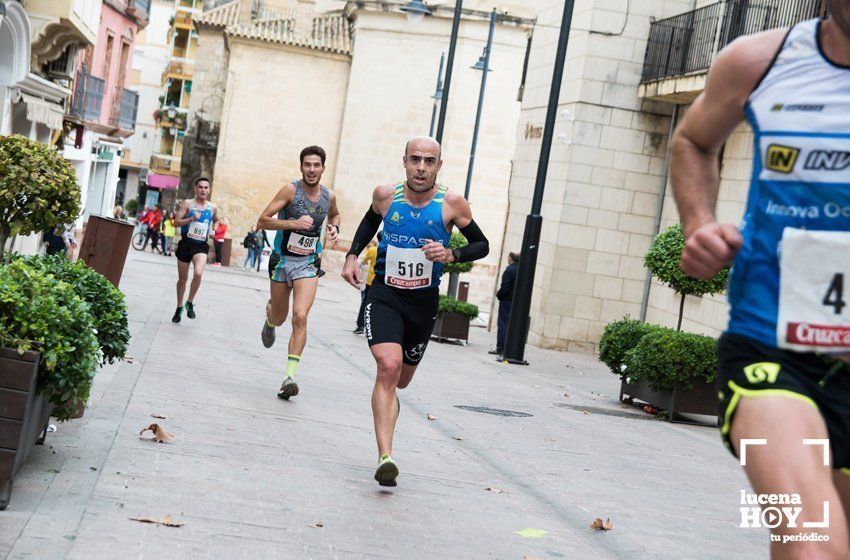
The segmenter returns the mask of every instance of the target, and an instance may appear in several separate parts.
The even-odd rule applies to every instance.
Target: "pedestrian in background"
[[[60,225],[44,230],[42,241],[47,255],[64,254],[66,250],[65,241],[63,235],[64,231],[64,227]]]
[[[215,231],[213,236],[215,253],[215,262],[212,266],[221,266],[222,256],[222,249],[224,244],[225,236],[227,229],[227,220],[223,217],[215,224]]]
[[[174,220],[175,216],[174,212],[170,212],[167,219],[164,221],[163,228],[164,241],[163,254],[166,256],[171,256],[173,251],[173,240],[176,234],[176,228],[174,224]]]
[[[157,244],[159,243],[159,230],[163,215],[159,207],[155,205],[155,207],[145,214],[145,215],[141,220],[147,227],[147,234],[143,244],[142,251],[146,249],[149,240],[152,246],[152,252],[155,252]]]
[[[501,284],[496,296],[499,302],[497,336],[497,346],[495,350],[490,350],[488,354],[503,355],[511,309],[520,256],[520,254],[512,251],[509,255],[509,263],[502,276]]]
[[[360,260],[361,264],[367,268],[364,285],[361,291],[361,303],[356,322],[356,327],[353,334],[362,334],[364,331],[364,324],[366,301],[368,292],[375,277],[375,273],[374,269],[377,262],[377,248],[382,238],[382,231],[377,233],[377,241],[372,241]]]
[[[252,225],[250,230],[246,235],[243,241],[243,246],[248,250],[243,264],[243,270],[254,269],[256,266],[256,260],[258,257],[258,240],[256,230],[256,226]]]
[[[257,250],[256,271],[259,272],[261,267],[261,262],[263,254],[265,247],[271,248],[266,232],[266,231],[257,227],[257,231],[256,235],[257,239]]]
[[[120,205],[116,205],[113,210],[113,218],[117,220],[121,220],[125,219],[122,206]]]

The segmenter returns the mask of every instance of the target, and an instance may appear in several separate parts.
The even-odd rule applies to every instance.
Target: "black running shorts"
[[[210,249],[209,244],[205,242],[202,243],[191,241],[186,238],[181,238],[176,248],[175,255],[180,262],[191,263],[195,254],[208,254]]]
[[[716,383],[719,393],[719,412],[721,423],[721,434],[728,449],[734,453],[730,438],[731,426],[735,411],[741,398],[755,398],[773,396],[784,396],[797,399],[808,404],[817,410],[826,424],[833,456],[833,468],[841,470],[850,474],[850,366],[819,354],[793,352],[772,347],[744,336],[726,333],[718,341],[718,374]]]
[[[437,289],[415,290],[403,290],[387,286],[376,278],[369,290],[367,295],[364,318],[366,336],[370,346],[383,343],[396,343],[402,346],[404,363],[410,365],[418,365],[423,356],[433,330],[439,306],[439,293]]]

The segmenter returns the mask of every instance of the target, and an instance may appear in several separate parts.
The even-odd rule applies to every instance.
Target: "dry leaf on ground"
[[[604,523],[601,518],[597,518],[593,523],[591,523],[590,527],[596,530],[600,530],[605,531],[611,530],[613,527],[609,517]]]
[[[540,560],[538,557],[524,556],[523,555],[523,560]]]
[[[485,489],[492,493],[500,494],[505,493],[504,491],[498,488],[493,487],[489,487]]]
[[[452,439],[459,441],[463,441],[463,438],[458,436],[452,436]]]
[[[570,394],[566,393],[564,393],[564,397],[569,398],[570,398]]]
[[[150,431],[154,434],[154,438],[146,438],[148,439],[152,439],[159,443],[168,442],[172,441],[174,438],[174,436],[168,432],[158,424],[154,423],[142,429],[139,434],[141,438],[145,431]]]
[[[157,419],[166,419],[167,417],[163,415],[155,414],[151,414],[150,417]]]
[[[139,522],[166,526],[169,527],[181,527],[186,524],[182,522],[177,522],[173,521],[171,515],[167,515],[159,519],[155,518],[145,517],[141,517],[131,518],[129,519]]]
[[[588,415],[591,413],[587,410],[584,410],[582,411],[584,415]]]
[[[313,524],[308,525],[309,527],[316,528],[323,528],[324,526],[322,522],[318,522]]]
[[[437,417],[430,414],[428,414],[426,418],[432,421],[437,419]]]

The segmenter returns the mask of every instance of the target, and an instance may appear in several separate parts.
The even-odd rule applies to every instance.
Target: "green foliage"
[[[454,299],[441,294],[439,302],[439,312],[457,313],[469,317],[471,320],[477,318],[479,314],[479,308],[472,304]]]
[[[690,380],[694,377],[700,377],[709,383],[713,382],[717,369],[717,340],[711,337],[664,328],[659,328],[649,332],[641,338],[635,347],[627,352],[625,358],[625,373],[630,383],[645,378],[653,390],[658,391],[672,392],[677,381],[685,389],[693,388]]]
[[[464,263],[449,263],[444,266],[443,270],[443,274],[450,273],[455,273],[459,274],[463,273],[467,273],[471,271],[473,267],[474,262],[466,262]],[[450,240],[449,247],[453,249],[463,247],[469,244],[464,236],[457,232],[452,232]]]
[[[77,184],[74,167],[53,148],[43,143],[32,141],[21,135],[0,136],[0,234],[11,235],[26,235],[73,221],[80,212],[80,190]]]
[[[628,316],[618,321],[609,323],[605,328],[599,344],[599,360],[607,365],[613,373],[625,379],[624,366],[626,353],[637,345],[641,338],[652,330],[660,329],[661,327],[632,319]]]
[[[138,211],[139,203],[137,199],[132,199],[127,201],[125,205],[125,209],[128,213],[128,215],[136,215],[137,211]]]
[[[31,350],[41,353],[39,368],[38,390],[48,396],[54,407],[53,415],[63,421],[70,417],[79,401],[88,396],[99,359],[99,349],[89,305],[78,296],[73,286],[32,267],[22,259],[18,259],[0,268],[0,343],[17,348],[20,352]]]
[[[72,262],[63,256],[31,256],[24,259],[31,267],[47,275],[52,275],[57,279],[73,286],[79,296],[89,304],[104,364],[113,362],[125,356],[130,336],[128,326],[127,311],[123,293],[101,274],[90,268],[82,261]]]
[[[660,233],[644,255],[644,264],[657,279],[670,287],[679,294],[690,295],[716,294],[725,290],[729,272],[729,266],[713,278],[709,280],[703,280],[692,278],[680,270],[681,255],[685,244],[684,234],[681,225],[677,224]]]

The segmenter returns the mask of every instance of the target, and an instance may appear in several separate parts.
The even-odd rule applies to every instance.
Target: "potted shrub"
[[[444,341],[450,339],[468,341],[469,322],[478,316],[479,311],[476,306],[456,300],[457,287],[459,274],[468,272],[474,267],[472,262],[464,263],[450,263],[444,266],[442,275],[449,274],[448,296],[441,296],[439,310],[432,336],[439,341]],[[469,243],[462,234],[455,232],[451,236],[449,248],[457,248],[465,246]]]
[[[478,317],[479,313],[478,307],[467,302],[462,302],[444,295],[440,295],[439,310],[434,328],[433,335],[440,341],[450,339],[468,341],[469,329],[470,321]]]
[[[0,426],[0,495],[0,510],[7,506],[13,478],[45,427],[51,412],[60,420],[69,419],[80,398],[87,397],[99,358],[99,349],[88,304],[79,297],[74,287],[34,268],[20,258],[0,268],[0,368],[13,374],[0,376],[0,415],[6,419]]]
[[[677,330],[681,330],[685,299],[687,295],[712,295],[725,291],[728,280],[729,266],[724,269],[714,277],[708,280],[703,280],[690,277],[683,272],[680,267],[681,256],[685,243],[683,231],[681,224],[676,224],[658,235],[644,256],[644,264],[657,279],[674,290],[681,297],[677,327]]]
[[[12,236],[29,234],[42,231],[55,226],[72,222],[80,212],[80,193],[73,166],[53,148],[20,135],[0,136],[0,261],[2,261],[6,242]]]

